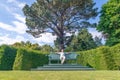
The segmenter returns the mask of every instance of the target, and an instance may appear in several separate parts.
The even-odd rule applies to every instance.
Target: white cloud
[[[7,0],[8,3],[13,3],[11,4],[17,5],[15,6],[21,9],[24,7],[25,3],[20,2],[16,0]]]
[[[27,26],[23,23],[17,21],[13,21],[13,25],[14,24],[16,28],[14,30],[19,33],[22,34],[26,33]]]
[[[12,16],[9,14],[12,14],[13,18],[13,19],[17,19],[13,21],[12,20],[8,23],[2,22],[0,22],[0,28],[10,31],[13,31],[19,33],[17,34],[22,34],[26,33],[27,26],[25,24],[25,18],[26,17],[22,16],[23,15],[19,13],[19,14],[15,11],[21,11],[22,13],[21,7],[22,9],[25,3],[20,2],[16,0],[7,0],[7,4],[8,3],[13,5],[2,4],[2,8],[3,6],[8,12],[9,16]],[[10,25],[11,22],[12,25]]]
[[[15,0],[7,0],[7,2],[5,3],[0,3],[0,7],[3,9],[7,10],[9,13],[10,14],[12,14],[16,12],[22,11],[22,9],[25,5],[25,3]]]
[[[0,22],[0,28],[7,30],[12,31],[13,27],[10,25]]]
[[[22,36],[16,36],[16,38],[10,38],[8,34],[7,35],[1,36],[0,37],[0,45],[3,44],[14,44],[16,42],[26,41],[26,39]]]
[[[18,4],[19,8],[21,8],[22,9],[25,5],[25,3],[21,3],[19,4],[18,2],[19,6]]]
[[[95,36],[100,37],[101,37],[101,33],[100,33],[96,31],[92,32],[90,32],[92,35],[94,39]]]
[[[8,13],[11,17],[10,13],[11,14],[13,15],[13,19],[16,19],[16,21],[11,21],[9,22],[13,24],[11,25],[7,23],[1,22],[0,23],[0,28],[10,31],[14,31],[20,34],[24,34],[25,33],[27,28],[25,24],[25,17],[20,14],[16,13],[15,7],[16,9],[16,7],[15,6],[18,6],[20,6],[17,4],[24,4],[15,0],[7,0],[8,3],[17,3],[13,6],[11,6],[3,4],[1,6],[5,8],[8,12]],[[17,11],[20,10],[21,11],[20,7],[18,10],[17,8]]]
[[[25,17],[22,16],[22,15],[15,13],[13,13],[14,17],[19,21],[23,23],[25,23]]]
[[[41,35],[43,36],[39,38],[34,38],[32,37],[33,40],[40,43],[40,44],[44,43],[49,44],[53,44],[55,39],[56,39],[56,36],[51,36],[53,35],[49,33],[45,33]]]
[[[89,31],[92,35],[94,39],[95,36],[100,37],[103,35],[94,28],[89,28]]]
[[[10,19],[9,23],[1,22],[0,23],[0,29],[4,30],[4,32],[9,35],[5,35],[3,37],[3,35],[0,31],[0,44],[12,44],[16,42],[25,41],[29,40],[29,41],[33,42],[37,42],[42,45],[45,44],[53,44],[53,42],[56,38],[56,36],[52,36],[50,33],[42,34],[42,37],[38,38],[31,37],[31,35],[27,35],[26,34],[27,25],[26,27],[25,22],[25,17],[21,15],[24,15],[20,13],[22,13],[22,8],[24,7],[25,3],[21,2],[18,0],[7,0],[5,4],[1,4],[0,2],[0,7],[2,7],[6,10],[3,10],[6,12],[7,10],[8,15],[13,17],[13,20]],[[18,36],[14,37],[13,34],[22,35],[20,34],[25,35],[27,36],[24,38],[24,36]],[[7,30],[8,31],[14,33],[12,34],[8,34]]]
[[[13,25],[5,24],[5,23],[0,22],[0,28],[10,31],[15,31],[16,33],[23,34],[26,33],[26,29],[27,29],[26,25],[25,24],[17,21],[13,21],[12,23],[13,23]],[[14,26],[13,25],[14,25]]]

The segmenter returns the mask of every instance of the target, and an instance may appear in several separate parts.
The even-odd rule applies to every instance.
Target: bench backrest
[[[66,60],[70,60],[77,59],[78,54],[71,52],[67,53],[69,52],[65,52]],[[50,60],[59,60],[60,59],[60,55],[56,53],[51,53],[48,55]]]
[[[73,59],[77,59],[77,57],[78,55],[74,53],[68,53],[70,54],[66,54],[66,59],[72,60]]]
[[[60,55],[55,53],[51,53],[48,55],[49,59],[56,60],[58,60],[60,57]]]

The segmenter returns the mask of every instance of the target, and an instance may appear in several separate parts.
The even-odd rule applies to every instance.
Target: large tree
[[[120,0],[109,0],[107,3],[102,6],[101,14],[99,24],[97,28],[97,29],[103,33],[106,39],[106,45],[107,45],[111,46],[116,44],[119,43],[120,43]]]
[[[83,27],[93,26],[93,25],[89,23],[89,19],[97,16],[97,8],[94,7],[95,3],[91,0],[38,0],[31,5],[32,6],[26,5],[24,6],[23,11],[26,17],[26,24],[28,27],[28,28],[27,32],[31,34],[35,37],[40,37],[42,33],[49,32],[53,34],[54,35],[56,35],[59,40],[59,49],[64,48],[65,44],[66,45],[69,38],[67,34],[73,34],[77,31],[78,31]]]

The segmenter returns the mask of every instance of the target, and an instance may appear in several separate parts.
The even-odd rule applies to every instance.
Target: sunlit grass
[[[120,80],[120,72],[118,71],[0,71],[0,80]]]

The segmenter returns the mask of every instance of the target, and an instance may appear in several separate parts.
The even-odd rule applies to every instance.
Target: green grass
[[[120,71],[0,71],[0,80],[120,80]]]

